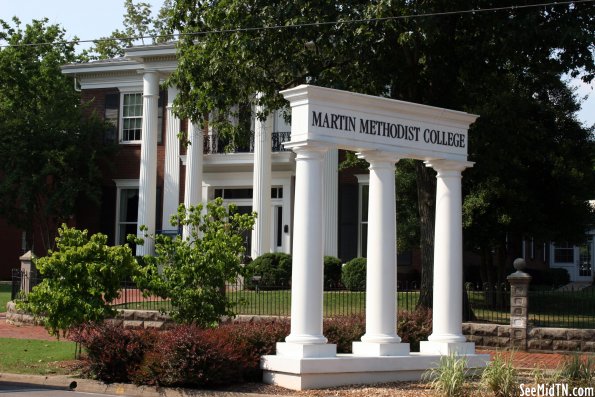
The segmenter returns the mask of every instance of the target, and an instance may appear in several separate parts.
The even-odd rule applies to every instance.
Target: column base
[[[276,345],[276,354],[278,357],[301,358],[321,358],[336,357],[337,351],[336,344],[330,344],[326,343],[322,344],[303,344],[283,342],[278,342]]]
[[[429,341],[421,341],[420,344],[420,354],[429,354],[448,355],[452,354],[457,355],[470,355],[475,354],[475,344],[472,342],[451,342]]]
[[[408,356],[410,352],[410,347],[409,343],[386,343],[364,342],[353,342],[352,347],[353,355],[356,356],[368,357],[391,356]]]

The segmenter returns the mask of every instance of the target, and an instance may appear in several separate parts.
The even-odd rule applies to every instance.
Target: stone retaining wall
[[[549,352],[590,352],[595,353],[595,330],[591,329],[549,328],[543,328],[535,327],[528,329],[527,338],[528,350],[532,351]],[[467,336],[468,341],[473,342],[479,347],[507,349],[511,349],[511,329],[510,325],[502,325],[471,323],[463,323],[463,334]]]
[[[590,352],[595,353],[595,330],[589,329],[543,328],[529,328],[527,335],[528,349],[532,351],[559,352]],[[506,349],[511,349],[511,325],[504,325],[473,323],[463,323],[463,333],[469,342],[473,342],[479,347]],[[142,329],[166,329],[174,324],[170,317],[157,311],[125,310],[120,310],[116,318],[107,320],[127,328]],[[16,325],[35,324],[42,323],[29,314],[17,310],[14,302],[8,302],[6,318],[8,323]],[[279,320],[283,318],[271,316],[249,316],[245,315],[226,320],[234,322],[253,322]]]

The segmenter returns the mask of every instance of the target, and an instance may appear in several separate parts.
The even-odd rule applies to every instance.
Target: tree
[[[173,37],[168,29],[170,14],[172,7],[171,0],[164,0],[163,5],[155,18],[152,17],[151,4],[143,2],[134,3],[133,0],[124,0],[124,6],[126,10],[123,21],[124,30],[115,29],[109,37],[103,37],[98,40],[94,41],[94,45],[90,50],[91,58],[106,59],[120,57],[124,56],[124,49],[138,43],[144,45],[149,43],[154,44],[164,43],[172,40]]]
[[[57,227],[72,215],[78,200],[96,201],[99,195],[98,179],[100,175],[95,160],[101,155],[97,142],[102,137],[105,126],[94,117],[84,118],[79,94],[75,91],[71,79],[61,74],[60,66],[77,60],[73,42],[66,43],[64,30],[57,25],[49,25],[47,20],[34,21],[22,28],[19,19],[13,18],[14,27],[0,19],[0,39],[6,41],[7,45],[0,49],[0,150],[0,215],[13,225],[26,231],[30,248],[34,232],[41,236],[42,250],[52,247]]]
[[[35,264],[43,278],[42,282],[33,289],[28,296],[28,301],[24,304],[25,308],[36,316],[44,318],[44,325],[52,335],[59,336],[60,331],[64,333],[86,322],[101,322],[108,316],[114,315],[116,311],[110,305],[119,295],[121,282],[135,273],[137,265],[129,245],[107,246],[107,236],[99,233],[89,237],[87,230],[82,231],[62,225],[58,232],[55,251],[49,251],[47,256],[38,259]]]
[[[204,214],[202,204],[187,209],[181,205],[176,216],[172,216],[172,226],[190,226],[190,237],[186,239],[179,235],[174,238],[162,235],[146,236],[155,239],[155,256],[144,256],[140,277],[135,280],[140,287],[162,297],[171,299],[172,309],[169,314],[178,322],[208,327],[219,322],[222,316],[233,316],[233,304],[227,298],[224,291],[225,283],[236,282],[238,276],[244,273],[242,262],[245,250],[242,232],[251,230],[254,224],[255,214],[240,214],[236,212],[237,208],[233,205],[223,206],[223,202],[220,198],[208,203]]]
[[[483,281],[493,284],[504,282],[515,254],[508,248],[508,242],[530,237],[542,241],[564,241],[579,242],[585,238],[584,231],[594,222],[593,213],[587,202],[595,190],[595,175],[592,171],[593,153],[593,129],[583,128],[574,116],[578,108],[574,95],[558,78],[538,79],[531,86],[512,75],[499,79],[502,91],[489,93],[494,96],[480,106],[481,118],[471,136],[475,157],[481,160],[481,166],[468,171],[466,189],[467,193],[464,205],[466,240],[468,247],[482,254],[481,275]]]
[[[500,78],[515,76],[520,87],[535,89],[540,81],[559,80],[564,73],[582,77],[586,81],[592,80],[595,70],[592,54],[594,9],[589,3],[558,4],[484,12],[456,12],[495,7],[501,4],[490,0],[461,1],[430,0],[417,2],[385,0],[368,1],[312,2],[305,0],[292,3],[260,0],[219,2],[179,0],[172,10],[172,28],[183,34],[178,45],[179,67],[169,81],[181,90],[175,105],[178,113],[195,121],[206,122],[207,115],[215,113],[225,121],[233,114],[235,104],[248,100],[263,105],[266,112],[287,105],[277,91],[303,83],[308,83],[465,111],[482,111],[491,105],[488,101],[511,87],[500,83]],[[415,163],[422,255],[422,286],[421,305],[430,307],[433,263],[435,188],[435,172],[419,161]],[[472,144],[470,156],[477,161],[476,169],[481,169],[483,161]],[[480,124],[470,133],[479,135]],[[533,2],[526,1],[521,4],[528,7]],[[554,104],[551,99],[543,98],[544,102]],[[231,128],[229,134],[241,133]]]

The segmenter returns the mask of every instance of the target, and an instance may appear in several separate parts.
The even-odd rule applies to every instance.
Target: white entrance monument
[[[349,384],[409,380],[417,380],[425,370],[437,364],[440,356],[453,353],[466,356],[469,367],[483,367],[490,358],[486,355],[476,355],[473,343],[466,342],[462,332],[462,224],[461,172],[473,164],[467,161],[468,127],[478,117],[467,113],[308,85],[302,85],[282,92],[292,108],[291,139],[285,146],[296,152],[296,175],[291,306],[291,330],[284,343],[278,343],[276,355],[264,356],[261,362],[265,382],[297,390]],[[323,161],[326,151],[336,148],[355,151],[370,164],[367,278],[366,291],[366,331],[361,341],[353,343],[353,354],[336,354],[336,345],[329,344],[323,334],[323,270],[324,232],[323,193]],[[421,353],[410,353],[408,344],[402,343],[396,331],[397,316],[396,297],[396,235],[394,167],[400,158],[422,159],[437,171],[437,181],[433,309],[433,334],[421,346]]]

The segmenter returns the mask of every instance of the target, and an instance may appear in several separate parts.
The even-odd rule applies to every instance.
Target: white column
[[[186,208],[197,205],[202,203],[203,157],[203,133],[199,126],[193,123],[189,122],[188,131],[188,139],[190,144],[187,149],[186,162],[185,189],[184,204]],[[191,236],[191,230],[189,226],[183,226],[183,238],[188,240]]]
[[[164,191],[162,223],[162,230],[172,229],[170,221],[171,216],[177,213],[177,209],[179,204],[180,162],[180,151],[179,149],[180,145],[179,140],[177,135],[180,131],[180,121],[174,114],[172,110],[174,100],[177,95],[178,90],[174,87],[168,87],[168,101],[166,110],[167,114],[166,141],[166,148],[164,170]]]
[[[436,208],[434,255],[433,314],[433,331],[426,342],[421,342],[421,353],[442,354],[474,354],[474,343],[465,343],[466,339],[462,332],[462,316],[463,266],[462,262],[463,250],[462,225],[462,195],[461,186],[462,178],[461,173],[466,168],[472,166],[472,163],[446,160],[431,160],[426,163],[437,171]]]
[[[353,355],[374,356],[392,356],[409,354],[409,344],[401,343],[401,338],[397,335],[396,326],[397,321],[396,286],[397,270],[395,180],[395,167],[398,157],[394,154],[372,151],[359,154],[369,162],[370,166],[368,221],[368,235],[366,289],[366,332],[361,341],[353,344]]]
[[[296,153],[296,175],[294,228],[291,303],[291,334],[285,338],[287,343],[277,343],[277,355],[297,357],[327,357],[336,355],[336,345],[326,344],[327,340],[322,334],[323,302],[323,250],[324,246],[322,205],[323,199],[323,157],[327,147],[309,144],[292,148]]]
[[[251,250],[251,256],[253,259],[261,255],[271,251],[271,142],[271,131],[267,126],[266,120],[262,120],[258,118],[258,113],[262,111],[261,107],[257,105],[256,110],[257,116],[255,120],[254,135],[254,157],[253,180],[253,211],[257,211],[257,216],[254,227],[252,231]]]
[[[324,229],[325,243],[324,254],[331,256],[338,256],[338,151],[335,147],[328,150],[324,157],[324,207],[323,211],[324,217]]]
[[[138,223],[137,236],[143,238],[145,233],[140,230],[140,226],[145,225],[148,229],[146,233],[155,234],[156,208],[157,148],[158,114],[159,78],[158,71],[148,70],[143,73],[143,110],[140,167],[139,188],[138,219]],[[136,252],[137,255],[151,255],[154,251],[154,242],[150,239],[145,239],[144,245],[137,245]]]

